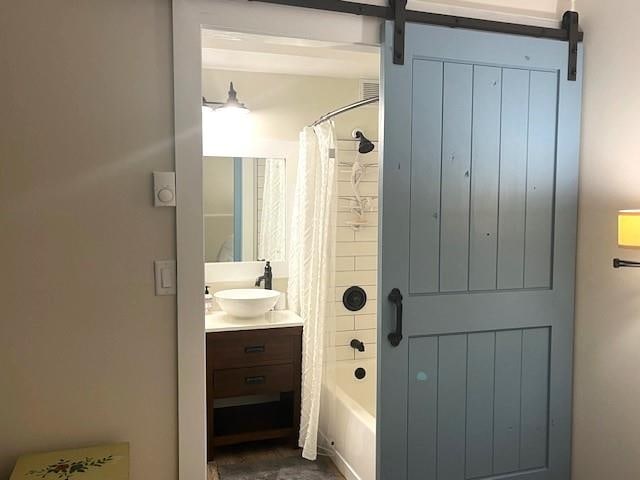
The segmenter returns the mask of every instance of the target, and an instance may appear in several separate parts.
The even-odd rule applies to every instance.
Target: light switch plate
[[[176,207],[176,201],[175,172],[153,172],[154,186],[154,207]]]
[[[156,295],[176,295],[176,260],[154,260],[155,286]]]

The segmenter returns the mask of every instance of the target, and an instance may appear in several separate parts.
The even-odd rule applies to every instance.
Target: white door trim
[[[202,126],[200,90],[200,31],[192,4],[188,1],[174,0],[173,5],[174,93],[174,132],[175,138],[177,258],[178,420],[178,461],[179,479],[206,480],[206,405],[204,304],[202,294],[204,279],[203,259],[204,255],[202,189]]]

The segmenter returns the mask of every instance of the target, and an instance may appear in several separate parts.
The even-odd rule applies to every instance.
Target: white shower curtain
[[[285,208],[286,194],[285,190],[286,174],[285,163],[283,159],[266,158],[265,163],[265,169],[262,208],[258,246],[258,258],[273,261],[284,261],[285,234]]]
[[[335,130],[332,122],[325,122],[315,127],[307,127],[300,133],[300,150],[293,215],[289,280],[289,307],[304,319],[301,422],[299,444],[303,448],[302,457],[315,461],[317,454],[317,443],[325,342],[325,326],[333,301],[333,289],[337,175],[335,153]]]

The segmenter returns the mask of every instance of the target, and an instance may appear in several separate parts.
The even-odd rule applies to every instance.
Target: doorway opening
[[[313,478],[375,480],[375,440],[378,236],[380,47],[375,46],[201,29],[202,60],[202,97],[204,276],[208,294],[205,299],[207,414],[207,453],[209,479],[250,478],[285,471]],[[240,311],[249,301],[257,304],[259,295],[268,311],[249,318]]]

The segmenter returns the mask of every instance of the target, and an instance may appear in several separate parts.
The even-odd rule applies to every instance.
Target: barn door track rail
[[[453,28],[458,28],[550,39],[568,42],[568,80],[575,81],[577,77],[578,43],[582,41],[584,35],[579,26],[579,16],[577,12],[569,11],[564,13],[562,21],[562,28],[551,28],[455,16],[410,10],[406,10],[407,0],[390,0],[389,6],[370,5],[344,0],[247,0],[266,3],[366,16],[395,21],[394,36],[394,64],[404,65],[405,35],[405,23],[409,22],[441,26]]]

